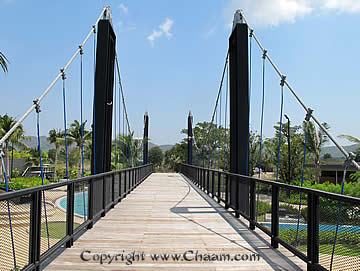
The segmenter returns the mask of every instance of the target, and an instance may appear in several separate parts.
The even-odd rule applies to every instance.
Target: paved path
[[[262,233],[249,231],[246,224],[236,219],[228,212],[178,174],[168,173],[158,173],[152,175],[146,180],[103,218],[77,240],[72,248],[67,249],[52,262],[45,270],[204,270],[208,271],[215,270],[304,270],[306,266],[301,260],[284,250],[275,250],[270,247],[268,241]],[[122,259],[121,255],[109,265],[109,258],[103,257],[105,262],[101,265],[96,254],[123,254],[124,260],[133,251],[140,254],[145,253],[144,260],[140,260],[142,255],[136,255],[133,264],[127,264]],[[179,253],[179,260],[157,261],[153,260],[150,255],[156,253]],[[88,261],[81,261],[80,254],[84,251],[92,251],[84,254],[85,259],[93,258]],[[237,253],[239,259],[247,257],[253,261],[236,260],[233,258]],[[226,261],[230,255],[233,261]],[[196,261],[196,250],[198,252]]]

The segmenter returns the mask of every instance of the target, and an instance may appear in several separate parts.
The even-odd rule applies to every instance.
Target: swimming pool
[[[348,225],[339,225],[338,230],[338,232],[359,233],[360,233],[360,226]],[[280,223],[279,225],[279,229],[282,230],[297,230],[297,223]],[[319,224],[319,231],[335,231],[336,229],[336,225],[323,224]],[[299,230],[306,230],[308,225],[304,224],[299,224]],[[270,228],[271,227],[271,223],[260,223],[266,227]]]
[[[74,194],[74,211],[75,215],[80,216],[82,217],[87,216],[88,210],[88,192],[86,191],[84,192],[78,192]],[[58,201],[58,203],[59,207],[65,210],[66,210],[67,206],[67,196],[63,197]]]

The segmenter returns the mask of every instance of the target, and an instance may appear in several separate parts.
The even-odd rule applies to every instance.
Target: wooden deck
[[[284,249],[275,250],[270,247],[268,238],[259,231],[251,232],[247,227],[247,223],[236,219],[228,212],[180,175],[171,173],[157,173],[150,176],[125,199],[77,240],[72,248],[66,250],[47,266],[45,270],[207,270],[262,270],[303,270],[307,267],[302,261]],[[138,253],[145,252],[144,260],[135,261],[131,264],[126,264],[119,255],[117,260],[108,265],[108,258],[102,265],[97,261],[81,261],[80,254],[84,251],[91,251],[91,257],[97,253],[113,254],[122,253],[126,255],[134,251]],[[194,261],[196,255],[188,252],[187,259],[194,259],[190,261],[171,259],[167,261],[154,261],[149,254],[168,253],[177,253],[182,254],[188,250],[198,251],[198,261]],[[209,261],[206,255],[218,258],[227,253],[231,256],[238,254],[246,254],[254,260],[251,261]],[[257,261],[253,254],[258,254],[261,260]],[[90,253],[84,253],[86,259],[90,258]]]

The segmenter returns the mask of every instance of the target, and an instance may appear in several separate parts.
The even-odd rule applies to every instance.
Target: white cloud
[[[227,19],[232,21],[234,12],[238,9],[242,9],[247,19],[251,25],[264,26],[270,25],[273,26],[279,25],[281,23],[286,22],[290,23],[295,22],[296,18],[302,17],[312,12],[312,8],[308,1],[302,0],[271,0],[273,1],[265,0],[231,0],[225,11],[225,15]]]
[[[243,10],[247,20],[251,26],[276,26],[282,23],[293,23],[298,19],[313,13],[320,13],[321,11],[355,13],[360,13],[360,0],[270,0],[230,0],[224,10],[224,14],[227,24],[230,25],[233,19],[234,12],[239,9]]]
[[[324,10],[325,9],[342,12],[355,13],[360,12],[360,1],[358,0],[323,0],[322,6]]]
[[[172,35],[170,32],[172,28],[174,21],[168,18],[165,19],[165,20],[159,27],[166,36],[169,37]]]
[[[153,31],[147,38],[151,44],[153,46],[156,39],[161,37],[163,34],[163,32],[154,30]]]
[[[163,36],[164,35],[169,38],[172,36],[171,30],[174,23],[174,21],[173,20],[169,18],[165,18],[165,19],[158,27],[158,29],[154,30],[153,30],[151,34],[147,36],[147,40],[150,42],[151,46],[155,46],[154,45],[155,40]]]
[[[123,13],[127,14],[128,12],[128,7],[126,6],[122,3],[120,3],[118,7],[118,8],[122,10]]]

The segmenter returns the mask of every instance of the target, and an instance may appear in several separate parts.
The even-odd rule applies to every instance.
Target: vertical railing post
[[[122,184],[122,175],[120,170],[117,174],[118,174],[119,182],[119,193],[118,202],[120,202],[122,198],[122,194],[121,190]]]
[[[31,198],[32,198],[31,202],[30,211],[30,218],[29,241],[29,263],[35,265],[35,270],[41,270],[39,265],[41,250],[41,210],[42,206],[41,201],[41,195],[42,191],[39,190],[31,194]]]
[[[107,196],[106,191],[106,177],[104,176],[100,177],[102,178],[103,189],[102,193],[103,191],[102,204],[102,208],[101,217],[104,217],[106,213],[106,200]]]
[[[240,196],[239,185],[240,187],[239,182],[239,177],[237,176],[231,178],[234,178],[236,182],[235,187],[236,188],[235,195],[236,200],[235,203],[235,217],[238,218],[240,217],[240,211],[239,213],[240,205],[240,198],[239,198]]]
[[[127,192],[127,188],[128,190],[127,185],[127,171],[126,170],[123,172],[124,176],[124,199],[126,197],[128,193]]]
[[[229,184],[230,180],[229,182],[229,176],[227,173],[225,176],[225,209],[228,209],[229,207],[229,188],[230,190]]]
[[[255,230],[255,225],[254,223],[256,220],[256,183],[253,179],[250,179],[250,205],[250,224],[249,228],[252,230]]]
[[[206,169],[205,171],[206,177],[206,191],[209,196],[210,192],[210,170]]]
[[[217,202],[219,203],[221,202],[220,197],[221,199],[221,179],[222,175],[221,172],[218,172],[218,181],[217,185],[218,183],[217,190]]]
[[[278,242],[274,239],[278,237],[279,233],[279,189],[276,185],[272,185],[272,203],[271,210],[272,208],[271,225],[271,246],[274,248],[278,248]]]
[[[94,194],[93,196],[94,190],[94,180],[93,178],[89,180],[88,197],[88,220],[90,221],[87,228],[90,229],[92,228],[94,223],[93,218],[93,213],[94,205],[93,200]]]
[[[215,184],[215,171],[212,171],[212,179],[211,190],[212,198],[214,198],[215,194],[214,196]]]
[[[66,212],[67,216],[66,221],[66,235],[71,238],[66,243],[66,247],[69,248],[73,245],[73,236],[74,216],[74,184],[72,181],[71,183],[67,185],[67,208]]]
[[[112,196],[111,194],[112,203],[111,208],[114,208],[115,204],[115,174],[117,174],[113,172],[111,175],[112,180],[111,184],[112,188]]]
[[[306,270],[315,270],[315,265],[319,263],[319,196],[309,192],[307,196],[308,200],[308,204],[307,215],[308,219],[307,246],[307,253],[310,264],[309,263]]]

